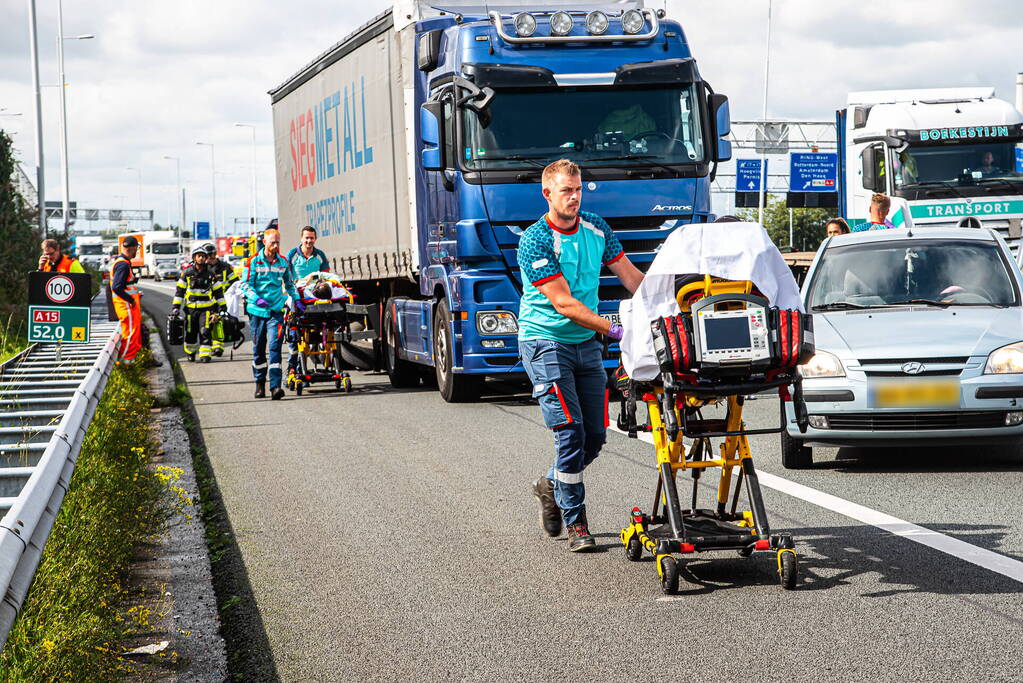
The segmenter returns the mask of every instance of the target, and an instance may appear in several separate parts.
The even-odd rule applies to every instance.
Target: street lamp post
[[[40,231],[43,237],[47,237],[47,223],[45,215],[44,182],[44,171],[42,135],[41,88],[40,84],[38,60],[37,26],[36,17],[35,0],[28,0],[30,39],[32,58],[32,78],[35,101],[35,115],[36,120],[35,141],[38,211],[38,220]]]
[[[178,246],[179,254],[181,254],[181,246],[182,232],[184,229],[184,199],[181,185],[180,168],[180,160],[177,156],[166,156],[162,157],[166,160],[173,160],[176,162],[177,176],[176,202],[179,206]]]
[[[770,47],[772,8],[772,0],[768,0],[766,47],[763,104],[763,125],[766,132],[768,97]],[[761,156],[760,179],[760,188],[758,206],[758,222],[763,225],[763,216],[766,198],[767,167],[767,138],[765,133],[764,139],[764,147]]]
[[[257,191],[256,180],[257,176],[256,167],[256,129],[254,125],[239,123],[235,123],[235,126],[250,128],[252,133],[252,174],[250,226],[250,232],[254,232],[258,213],[257,204]]]
[[[62,179],[62,189],[63,225],[65,234],[69,229],[69,172],[67,134],[67,112],[65,91],[66,85],[64,67],[63,44],[64,40],[83,40],[95,38],[92,34],[86,34],[65,38],[63,34],[62,17],[62,0],[58,0],[57,6],[58,12],[57,51],[59,70],[59,97],[61,110],[60,127],[61,138],[60,143]]]
[[[211,156],[211,166],[212,210],[211,220],[213,225],[211,233],[215,239],[218,235],[216,216],[216,185],[215,178],[216,174],[215,161],[215,143],[197,142],[196,145],[207,146],[210,148]]]

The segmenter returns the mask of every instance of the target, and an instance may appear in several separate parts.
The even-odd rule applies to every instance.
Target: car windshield
[[[822,255],[812,282],[808,300],[811,310],[821,310],[911,304],[943,306],[1018,306],[1018,293],[1000,247],[997,243],[972,240],[937,239],[933,240],[908,239],[895,241],[879,241],[828,248]]]
[[[1013,193],[1011,183],[1023,183],[1023,174],[1016,170],[1016,142],[997,142],[972,144],[908,146],[902,153],[893,153],[892,160],[896,190],[909,190],[931,186],[943,187],[949,185],[955,188],[992,186],[992,190],[998,190],[996,180],[1010,183],[1009,193]]]
[[[157,242],[152,245],[152,253],[157,254],[178,254],[179,252],[177,242]]]
[[[471,108],[463,110],[466,167],[472,170],[537,167],[560,158],[568,158],[591,167],[608,166],[656,166],[660,164],[688,164],[706,160],[696,85],[680,87],[612,90],[606,89],[568,89],[527,92],[498,91],[490,105],[485,124]],[[565,116],[551,116],[552,111],[566,112]]]
[[[80,244],[77,246],[79,255],[103,255],[103,244]]]

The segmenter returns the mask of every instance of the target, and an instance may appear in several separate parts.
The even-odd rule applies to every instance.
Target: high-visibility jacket
[[[48,260],[45,262],[41,270],[44,272],[73,273],[84,273],[85,271],[82,265],[77,260],[62,253],[61,258],[55,266]]]
[[[177,284],[172,306],[177,307],[183,306],[190,309],[207,309],[218,310],[226,308],[223,293],[223,280],[216,274],[214,270],[204,265],[201,269],[189,264],[182,272]]]
[[[238,281],[240,277],[232,266],[224,260],[218,258],[213,262],[212,267],[215,274],[222,280],[223,288],[225,292],[229,289],[231,285]]]
[[[125,300],[133,300],[141,294],[140,290],[136,286],[137,279],[132,268],[131,260],[122,254],[119,254],[112,262],[110,268],[110,273],[111,291],[113,295]]]

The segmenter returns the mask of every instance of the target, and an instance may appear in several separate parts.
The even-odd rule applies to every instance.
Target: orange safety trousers
[[[115,311],[121,325],[120,357],[125,360],[133,360],[142,346],[140,294],[132,295],[133,304],[130,308],[125,301],[116,295],[112,296]]]

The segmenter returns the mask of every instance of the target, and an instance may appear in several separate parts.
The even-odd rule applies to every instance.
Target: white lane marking
[[[906,521],[887,514],[763,471],[758,471],[759,480],[762,485],[904,538],[958,558],[962,560],[1023,583],[1023,563],[1000,554]],[[637,437],[653,445],[653,435],[640,432]],[[610,425],[609,430],[622,434],[626,433]]]

